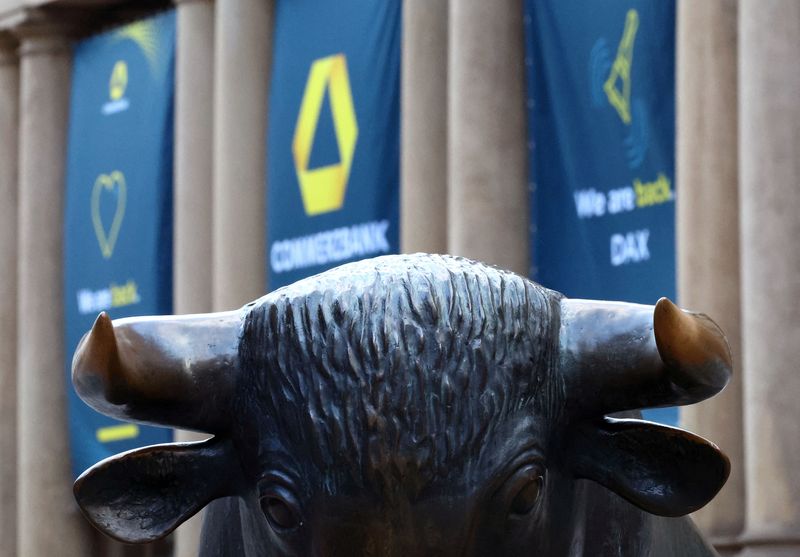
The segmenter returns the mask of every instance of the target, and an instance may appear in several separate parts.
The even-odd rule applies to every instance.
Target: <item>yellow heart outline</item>
[[[124,217],[126,205],[127,188],[124,174],[119,171],[114,171],[109,174],[102,174],[97,177],[92,190],[91,199],[91,215],[94,229],[103,257],[108,260],[112,255]],[[116,210],[108,234],[104,228],[100,214],[100,198],[103,188],[110,191],[114,189],[115,183],[119,188]]]

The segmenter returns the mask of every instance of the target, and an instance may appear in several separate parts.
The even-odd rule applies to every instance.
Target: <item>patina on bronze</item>
[[[215,434],[208,442],[150,447],[115,456],[89,469],[75,483],[75,496],[88,519],[106,534],[125,542],[145,542],[162,537],[209,503],[201,549],[204,556],[612,556],[695,556],[715,554],[685,517],[711,500],[728,478],[729,461],[714,445],[688,432],[634,419],[613,419],[609,415],[646,408],[695,403],[719,392],[731,374],[731,355],[721,331],[707,316],[682,311],[664,298],[655,306],[568,299],[519,276],[461,258],[422,254],[384,257],[346,265],[271,293],[235,312],[184,317],[150,317],[113,321],[102,314],[78,346],[73,363],[73,381],[80,396],[95,409],[119,419],[192,429]]]

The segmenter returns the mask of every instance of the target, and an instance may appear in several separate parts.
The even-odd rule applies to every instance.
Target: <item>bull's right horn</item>
[[[72,363],[72,378],[76,391],[83,400],[97,411],[118,419],[213,433],[225,432],[230,424],[231,402],[238,372],[238,346],[245,310],[229,312],[184,316],[128,318],[112,321],[106,313],[100,314],[91,331],[84,336],[77,348]]]
[[[729,347],[720,328],[707,316],[682,310],[663,297],[655,306],[585,300],[563,299],[561,303],[560,366],[571,394],[569,402],[574,416],[594,416],[623,411],[668,406],[693,404],[714,395],[726,386],[732,371],[732,360]]]

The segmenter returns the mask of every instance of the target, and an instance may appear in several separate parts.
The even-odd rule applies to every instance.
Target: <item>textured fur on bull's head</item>
[[[213,433],[209,442],[149,447],[113,457],[91,468],[75,482],[75,495],[86,516],[104,532],[125,542],[144,542],[163,536],[217,497],[238,496],[261,546],[279,555],[491,555],[564,554],[570,543],[568,518],[573,511],[577,479],[591,479],[649,513],[678,517],[707,503],[726,482],[729,462],[712,444],[687,432],[642,421],[611,419],[610,413],[692,403],[716,394],[727,382],[731,369],[730,352],[719,328],[707,317],[682,311],[665,299],[654,306],[566,299],[519,276],[464,259],[423,254],[385,257],[347,265],[276,291],[236,311],[209,315],[112,320],[102,314],[78,346],[73,363],[73,381],[80,396],[98,411],[122,419]]]

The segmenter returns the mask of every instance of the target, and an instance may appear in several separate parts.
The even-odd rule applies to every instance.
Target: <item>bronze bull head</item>
[[[73,382],[82,399],[100,412],[124,420],[197,430],[215,435],[208,442],[147,447],[110,458],[85,472],[75,483],[75,496],[88,519],[106,534],[125,542],[146,542],[162,537],[215,499],[206,524],[205,555],[367,556],[560,555],[644,554],[656,538],[654,516],[676,517],[692,512],[711,500],[727,479],[730,463],[714,445],[688,432],[639,420],[608,417],[621,412],[698,402],[721,391],[731,375],[731,355],[721,331],[708,317],[680,310],[665,298],[654,306],[569,299],[514,274],[456,257],[421,255],[384,257],[343,266],[271,293],[237,311],[196,316],[135,318],[114,321],[103,313],[78,346],[73,363]],[[708,550],[702,542],[685,539],[682,548],[697,546],[696,556]],[[615,535],[615,552],[600,547]]]

